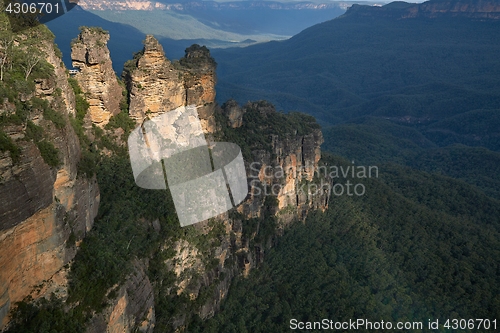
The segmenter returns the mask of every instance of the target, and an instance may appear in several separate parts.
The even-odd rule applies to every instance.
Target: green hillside
[[[340,322],[365,318],[372,322],[422,322],[424,329],[407,330],[418,332],[450,332],[443,327],[447,319],[474,318],[497,318],[500,313],[500,267],[497,262],[500,255],[500,202],[489,198],[463,182],[394,165],[387,165],[382,168],[383,177],[365,182],[367,195],[359,197],[338,196],[333,199],[327,212],[310,215],[306,222],[296,224],[281,238],[277,247],[268,255],[264,264],[247,279],[241,278],[233,286],[219,314],[205,322],[199,321],[192,323],[189,332],[288,332],[293,318],[303,322],[327,319]],[[429,319],[441,321],[440,330],[428,330],[427,324]],[[325,160],[338,165],[344,163],[337,158],[329,157]],[[460,330],[460,332],[487,332],[480,329]],[[371,332],[375,331],[361,327],[360,332]]]
[[[499,21],[478,21],[458,18],[434,20],[414,19],[402,20],[359,17],[350,14],[345,15],[310,28],[288,40],[252,46],[242,49],[214,50],[214,54],[218,61],[219,88],[218,93],[220,100],[232,98],[243,103],[263,94],[265,98],[276,104],[279,109],[307,112],[317,117],[325,124],[335,124],[341,121],[364,115],[391,117],[411,116],[425,120],[435,120],[473,110],[497,108],[500,101],[500,66],[497,55],[500,50],[497,35],[500,25]]]
[[[365,318],[370,321],[423,323],[422,328],[406,331],[425,332],[490,332],[483,327],[456,328],[446,327],[446,320],[477,318],[497,319],[500,314],[500,245],[498,241],[500,228],[500,72],[499,21],[444,17],[437,19],[396,19],[390,16],[360,15],[349,11],[344,16],[312,27],[286,41],[252,46],[242,50],[230,49],[214,51],[219,64],[219,99],[233,98],[242,102],[262,95],[276,104],[279,109],[301,111],[313,115],[322,122],[325,141],[322,149],[336,155],[324,154],[323,162],[332,165],[370,165],[379,167],[381,177],[361,180],[367,189],[364,196],[332,196],[328,211],[310,216],[304,224],[298,223],[288,230],[260,267],[246,279],[241,278],[234,284],[219,314],[207,321],[196,320],[189,328],[189,332],[289,332],[291,319],[304,322],[326,319],[340,322]],[[404,3],[392,3],[387,7],[396,11],[409,5]],[[439,320],[439,327],[432,331],[427,325],[429,320]],[[375,332],[362,326],[358,331]]]

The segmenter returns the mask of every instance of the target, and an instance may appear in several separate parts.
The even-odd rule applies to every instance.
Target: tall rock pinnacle
[[[109,38],[108,33],[99,28],[91,28],[83,27],[79,36],[72,42],[72,61],[73,67],[80,69],[75,77],[84,92],[87,96],[87,100],[90,104],[88,117],[91,122],[87,121],[85,125],[89,126],[93,123],[101,127],[107,124],[110,118],[120,112],[120,103],[122,96],[122,90],[117,80],[116,75],[113,69],[109,51],[107,47],[107,42]]]
[[[177,63],[173,63],[166,58],[162,46],[153,36],[149,35],[145,38],[143,51],[137,55],[134,60],[126,64],[124,76],[129,92],[130,107],[129,111],[130,117],[139,123],[148,117],[152,117],[177,108],[181,106],[193,105],[197,107],[204,132],[210,133],[215,131],[214,109],[215,103],[215,85],[216,81],[215,70],[216,65],[207,48],[194,45],[186,50],[186,56]]]

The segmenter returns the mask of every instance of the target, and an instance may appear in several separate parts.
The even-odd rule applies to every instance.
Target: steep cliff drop
[[[73,67],[78,69],[75,77],[86,96],[89,105],[90,103],[88,117],[85,124],[88,129],[93,124],[102,127],[108,123],[110,118],[120,112],[120,102],[122,98],[122,89],[117,80],[116,75],[113,69],[109,51],[106,45],[109,38],[109,34],[101,29],[84,27],[78,37],[73,41],[72,48],[72,59]]]
[[[161,223],[141,217],[132,223],[151,225],[148,232],[161,233],[165,238],[150,237],[156,240],[154,252],[140,253],[127,258],[129,265],[120,283],[107,286],[101,295],[90,295],[94,299],[103,298],[103,309],[88,312],[88,319],[83,321],[86,332],[152,332],[155,327],[161,331],[183,331],[195,317],[204,319],[213,315],[219,308],[235,276],[246,276],[263,261],[266,253],[289,224],[304,219],[309,210],[324,209],[328,206],[329,194],[319,183],[329,183],[328,178],[315,173],[320,166],[322,135],[313,117],[297,114],[286,115],[276,111],[272,105],[264,101],[249,103],[241,107],[232,100],[219,107],[215,102],[216,64],[206,47],[194,45],[186,50],[185,57],[173,63],[166,59],[162,47],[154,37],[147,35],[143,50],[126,64],[123,76],[129,103],[128,114],[120,113],[120,121],[140,122],[183,105],[196,105],[207,140],[234,142],[242,148],[250,192],[242,205],[217,217],[180,230],[161,230]],[[64,302],[68,294],[67,269],[60,269],[73,259],[80,242],[93,225],[100,198],[95,178],[77,174],[82,150],[72,127],[55,118],[45,119],[50,113],[35,109],[29,120],[41,126],[58,150],[61,163],[48,165],[37,149],[35,142],[19,140],[22,151],[19,161],[15,163],[9,151],[0,154],[1,181],[0,196],[5,203],[0,226],[0,263],[4,269],[0,274],[0,315],[6,318],[11,305],[31,294],[37,297],[46,296],[53,292]],[[64,116],[65,122],[75,124],[79,117],[91,138],[85,137],[82,141],[95,150],[102,160],[123,159],[123,140],[116,146],[110,143],[118,128],[113,117],[120,112],[121,88],[111,70],[111,62],[106,44],[109,36],[97,28],[84,28],[72,47],[73,65],[81,70],[74,76],[84,93],[74,95],[60,61],[50,47],[46,51],[56,73],[49,79],[39,80],[37,95]],[[26,136],[26,125],[9,125],[2,128],[12,139]],[[88,96],[89,112],[80,116],[75,100]],[[95,229],[105,225],[108,220],[100,214]],[[72,299],[65,306],[72,308],[83,302]],[[108,197],[106,205],[113,205],[113,197]],[[133,236],[124,246],[127,250],[133,241]],[[127,201],[132,190],[124,189]],[[80,136],[84,136],[82,127],[76,127]],[[175,220],[174,211],[169,212],[169,219]],[[71,267],[85,258],[76,258]],[[100,186],[104,197],[106,183]]]
[[[0,327],[6,325],[10,308],[30,294],[34,299],[54,292],[59,297],[64,298],[66,291],[66,271],[63,267],[75,256],[78,243],[92,227],[99,204],[99,191],[95,177],[90,178],[79,175],[77,167],[81,156],[81,147],[73,129],[69,124],[69,115],[75,114],[75,97],[68,83],[65,70],[53,42],[53,36],[43,25],[10,37],[25,57],[40,57],[33,60],[33,72],[26,72],[26,80],[20,80],[27,88],[24,92],[14,91],[15,97],[3,99],[0,109],[0,134],[6,133],[3,139],[12,143],[10,150],[0,149]],[[14,73],[16,69],[15,63],[12,70],[5,74],[1,83],[5,92],[6,80],[16,80]],[[31,47],[36,47],[39,52],[29,51]]]
[[[221,302],[227,294],[233,278],[239,274],[248,275],[251,269],[262,263],[265,254],[285,228],[294,221],[303,220],[310,209],[327,209],[330,192],[321,188],[320,183],[328,184],[329,180],[315,173],[319,167],[321,155],[320,148],[323,138],[314,118],[303,115],[285,115],[277,112],[272,105],[264,101],[249,103],[242,107],[231,100],[221,107],[215,103],[216,64],[206,47],[195,45],[188,48],[184,57],[173,63],[166,58],[162,47],[153,36],[147,36],[142,51],[126,64],[122,76],[128,92],[129,116],[138,125],[148,118],[153,118],[181,106],[196,105],[206,138],[236,143],[243,148],[249,186],[249,194],[243,204],[234,210],[190,227],[184,237],[168,237],[161,242],[160,249],[156,256],[164,257],[166,252],[172,254],[162,261],[154,258],[154,264],[134,265],[134,272],[128,277],[142,276],[141,296],[130,295],[133,291],[126,281],[119,291],[120,297],[114,299],[103,313],[95,317],[89,325],[89,332],[123,330],[128,331],[135,327],[142,327],[140,331],[149,332],[155,326],[168,331],[183,330],[196,315],[202,318],[210,317],[218,310]],[[156,316],[157,306],[166,302],[178,304],[168,318]],[[161,276],[143,276],[148,266],[149,270],[169,272],[168,282]],[[164,317],[166,309],[161,309]]]

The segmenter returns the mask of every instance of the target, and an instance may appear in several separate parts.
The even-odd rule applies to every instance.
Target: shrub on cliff
[[[10,152],[10,156],[14,162],[18,161],[20,157],[20,152],[21,154],[19,147],[16,146],[10,137],[0,130],[0,151],[5,152],[5,151],[9,151]]]
[[[58,155],[59,151],[54,146],[51,142],[47,141],[41,141],[37,143],[37,146],[40,152],[42,157],[47,164],[52,167],[57,167],[60,163],[60,161]]]
[[[17,311],[13,313],[12,322],[10,327],[6,332],[19,333],[46,332],[61,332],[84,333],[84,327],[65,312],[62,301],[53,296],[50,300],[42,298],[34,302],[29,297],[23,301],[16,303]]]
[[[185,51],[185,56],[178,61],[183,67],[193,69],[201,67],[205,65],[215,68],[217,64],[214,59],[210,54],[209,49],[205,46],[201,46],[197,44],[193,44],[192,46],[188,47]]]

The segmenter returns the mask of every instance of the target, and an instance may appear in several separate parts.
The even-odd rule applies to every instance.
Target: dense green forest
[[[241,102],[260,96],[275,104],[278,109],[301,111],[315,116],[321,124],[325,140],[323,149],[361,164],[395,163],[463,180],[499,200],[500,184],[500,63],[497,56],[500,50],[497,34],[500,22],[496,20],[477,20],[458,17],[445,17],[433,19],[398,19],[388,15],[380,15],[367,9],[361,17],[358,11],[349,10],[341,17],[310,27],[287,41],[252,46],[244,49],[215,50],[213,54],[217,57],[219,78],[218,95],[220,99],[231,98]]]
[[[287,332],[292,318],[302,321],[321,321],[324,317],[339,322],[364,318],[374,321],[406,321],[427,323],[428,319],[439,319],[443,325],[446,319],[465,318],[497,318],[500,313],[500,234],[500,202],[485,195],[464,182],[392,164],[381,167],[383,178],[366,180],[366,195],[358,197],[339,196],[332,199],[330,207],[325,213],[315,212],[309,215],[305,223],[299,222],[288,230],[276,246],[268,255],[263,265],[252,273],[248,279],[239,278],[232,287],[220,313],[210,320],[193,322],[188,332]],[[350,164],[337,157],[329,156],[324,160],[335,165]],[[486,330],[460,330],[480,333]],[[442,325],[437,331],[447,332]]]
[[[462,180],[482,190],[490,196],[500,199],[500,146],[498,141],[500,137],[500,124],[496,119],[500,114],[500,110],[490,110],[486,112],[470,112],[457,118],[468,117],[474,115],[475,121],[458,121],[446,120],[447,126],[455,127],[453,131],[442,127],[442,122],[436,122],[429,125],[406,125],[374,117],[363,117],[334,126],[323,130],[325,138],[324,149],[354,161],[360,164],[375,164],[396,163],[432,173],[436,173]]]
[[[362,180],[367,189],[364,196],[332,196],[328,211],[311,213],[305,222],[292,226],[267,256],[265,262],[246,279],[239,277],[232,287],[220,313],[208,321],[195,320],[188,328],[188,332],[284,332],[289,330],[292,317],[303,322],[329,319],[336,321],[364,318],[374,321],[410,321],[427,323],[429,319],[441,321],[438,331],[489,332],[484,329],[448,329],[444,326],[446,319],[481,318],[498,319],[500,315],[500,242],[500,110],[498,44],[498,21],[481,21],[457,18],[398,20],[385,17],[359,17],[348,12],[344,16],[307,29],[289,40],[248,47],[244,50],[232,49],[215,51],[219,66],[219,97],[244,101],[259,96],[275,103],[278,109],[303,111],[315,116],[323,126],[325,142],[323,162],[332,165],[378,165],[381,177]]]

